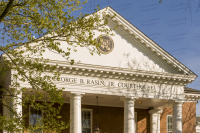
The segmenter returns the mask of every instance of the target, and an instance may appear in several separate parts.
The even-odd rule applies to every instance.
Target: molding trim
[[[104,15],[109,15],[114,18],[110,19],[110,21],[116,22],[119,26],[123,27],[124,31],[125,31],[129,34],[133,36],[140,41],[140,43],[146,46],[151,52],[152,53],[156,55],[167,63],[171,65],[171,66],[175,68],[179,71],[184,71],[182,72],[186,75],[195,75],[197,78],[197,75],[185,66],[171,55],[163,49],[161,47],[148,37],[142,32],[134,26],[129,22],[113,9],[111,7],[107,7],[103,9],[100,11],[104,13]]]
[[[48,64],[53,66],[56,65],[57,65],[56,73],[57,72],[58,72],[62,74],[68,74],[84,76],[88,76],[101,78],[105,78],[116,79],[134,81],[143,82],[160,83],[165,84],[169,84],[185,86],[195,80],[196,76],[197,75],[190,75],[178,74],[168,73],[149,71],[140,70],[132,69],[134,70],[129,69],[113,67],[105,66],[95,65],[80,63],[75,63],[74,65],[70,65],[70,63],[68,62],[63,61],[49,60]]]

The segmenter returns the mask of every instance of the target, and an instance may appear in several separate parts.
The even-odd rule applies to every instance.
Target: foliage
[[[49,60],[41,57],[43,53],[47,50],[54,52],[63,56],[69,63],[73,64],[74,60],[70,58],[70,51],[72,50],[76,51],[76,47],[86,47],[91,54],[99,51],[95,48],[98,44],[94,36],[94,30],[110,34],[111,29],[104,28],[108,21],[107,22],[108,15],[104,15],[97,13],[90,15],[85,15],[81,14],[75,18],[72,13],[80,10],[82,5],[86,3],[78,0],[0,0],[0,25],[2,26],[0,29],[0,34],[1,43],[5,44],[5,46],[0,46],[0,52],[2,52],[0,70],[0,88],[1,94],[0,101],[3,106],[10,110],[10,117],[5,116],[0,116],[0,130],[14,131],[16,132],[41,129],[48,132],[53,131],[59,132],[68,127],[68,123],[63,122],[60,118],[59,113],[64,101],[63,94],[63,88],[57,88],[53,81],[60,80],[59,78],[60,74],[56,65],[48,64]],[[44,112],[44,116],[36,126],[28,126],[26,119],[30,114],[28,110],[30,105],[37,110],[41,110]],[[12,74],[11,83],[8,84],[5,76],[9,73]],[[19,105],[23,105],[23,116],[21,112],[17,112],[16,109]],[[66,46],[64,50],[60,47],[61,43],[59,42],[65,42]],[[26,84],[28,87],[21,87],[20,84]],[[11,101],[12,106],[9,105]]]

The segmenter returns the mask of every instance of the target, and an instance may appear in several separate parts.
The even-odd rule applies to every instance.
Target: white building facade
[[[43,55],[44,58],[48,58],[51,65],[58,65],[57,69],[61,74],[60,81],[54,81],[58,88],[65,88],[63,93],[65,97],[66,109],[69,112],[66,121],[71,120],[70,127],[69,129],[62,132],[79,133],[92,133],[95,127],[96,121],[96,96],[98,96],[99,104],[99,126],[104,133],[117,132],[122,133],[158,133],[163,132],[172,133],[184,133],[184,128],[183,117],[183,106],[185,103],[190,104],[194,104],[194,108],[196,109],[196,101],[198,101],[200,97],[199,93],[193,93],[192,89],[188,88],[185,88],[185,86],[195,80],[197,76],[190,70],[164,50],[120,15],[111,8],[109,7],[100,11],[101,12],[106,11],[106,13],[112,15],[116,14],[116,17],[109,19],[108,28],[113,28],[117,25],[119,25],[117,29],[113,31],[114,36],[105,35],[95,31],[96,38],[101,37],[101,46],[97,49],[101,52],[100,56],[96,54],[92,56],[90,54],[86,48],[77,48],[77,52],[71,53],[71,58],[78,62],[71,66],[62,56],[47,50]],[[122,113],[115,114],[115,117],[108,119],[116,111],[110,112],[108,111],[113,109]],[[24,87],[29,87],[28,83],[22,81],[21,86]],[[9,85],[7,78],[1,79],[1,81]],[[113,126],[120,122],[123,127],[121,128]],[[142,118],[142,111],[146,112],[147,117]],[[165,109],[171,109],[171,113],[167,114]],[[19,112],[22,111],[22,107],[18,107]],[[141,124],[144,119],[145,123]],[[11,69],[10,75],[12,75],[12,71]],[[4,108],[4,115],[6,111]]]

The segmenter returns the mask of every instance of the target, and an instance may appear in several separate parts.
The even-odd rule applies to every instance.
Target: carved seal
[[[112,39],[112,38],[107,35],[100,35],[97,39],[98,43],[99,43],[101,44],[97,47],[100,52],[100,53],[105,54],[107,54],[111,52],[114,48],[114,43]]]

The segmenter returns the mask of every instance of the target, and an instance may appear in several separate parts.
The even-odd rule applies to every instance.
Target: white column
[[[134,105],[135,99],[131,98],[125,98],[124,101],[124,133],[135,133],[135,124],[134,109]]]
[[[173,133],[182,133],[182,104],[184,103],[180,102],[175,102],[174,104],[173,102],[173,106],[172,121],[172,125],[173,123],[172,129]]]
[[[18,115],[18,116],[22,116],[22,93],[21,93],[19,94],[18,94],[16,99],[14,99],[14,106]]]
[[[70,133],[82,133],[82,128],[81,113],[81,95],[83,94],[77,93],[72,93],[70,97],[70,121],[71,119],[70,124]]]
[[[6,103],[9,107],[14,109],[14,112],[15,110],[18,116],[22,116],[22,93],[19,94],[14,95],[16,96],[7,96],[3,99],[7,102]],[[8,108],[4,106],[3,109],[3,115],[9,116],[9,114],[11,118],[14,117],[12,113],[9,108]]]
[[[154,109],[156,110],[151,110],[149,111],[150,115],[150,133],[160,133],[160,113],[162,113],[162,111],[158,110]]]

